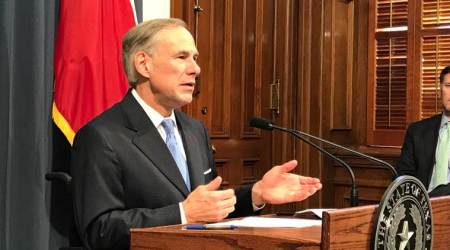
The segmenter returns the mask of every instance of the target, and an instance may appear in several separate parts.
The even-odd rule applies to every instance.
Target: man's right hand
[[[185,215],[188,223],[209,222],[214,222],[222,220],[227,217],[229,213],[233,212],[235,209],[234,205],[236,204],[236,197],[233,189],[222,190],[218,190],[223,179],[219,176],[206,185],[200,185],[192,192],[189,195],[182,203]]]

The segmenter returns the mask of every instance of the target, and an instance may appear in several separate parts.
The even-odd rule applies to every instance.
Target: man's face
[[[151,52],[149,66],[149,79],[151,91],[153,94],[155,104],[161,106],[167,110],[178,108],[191,102],[194,89],[196,76],[200,74],[200,68],[197,63],[198,52],[191,34],[185,28],[179,27],[171,27],[160,31],[157,35],[157,40]]]
[[[450,73],[445,75],[444,80],[440,85],[441,91],[441,98],[444,110],[444,114],[448,116],[450,116]]]

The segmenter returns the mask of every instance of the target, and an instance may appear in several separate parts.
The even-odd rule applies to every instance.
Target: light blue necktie
[[[167,118],[162,121],[161,125],[162,125],[164,129],[166,134],[166,138],[165,142],[172,156],[176,163],[183,178],[188,189],[189,190],[191,189],[188,169],[186,161],[183,156],[176,139],[174,131],[174,125],[172,120]]]

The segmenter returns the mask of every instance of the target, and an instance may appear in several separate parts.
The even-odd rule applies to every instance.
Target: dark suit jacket
[[[129,91],[124,99],[91,121],[78,132],[74,141],[72,153],[71,172],[73,179],[74,210],[78,230],[83,241],[92,248],[125,249],[129,247],[130,228],[148,227],[181,223],[178,203],[186,199],[189,192],[169,151],[157,130],[144,111]],[[189,170],[192,190],[198,186],[209,182],[216,176],[216,172],[206,129],[203,124],[180,112],[175,112],[176,117],[185,148]],[[231,216],[243,216],[253,213],[251,202],[251,186],[235,189],[237,200],[236,210]],[[208,169],[212,169],[209,174],[204,174]]]
[[[432,172],[435,162],[435,154],[438,138],[441,119],[441,115],[435,115],[435,116],[413,123],[409,126],[406,134],[399,161],[397,167],[399,175],[411,175],[421,180],[425,187],[428,188],[431,178]]]

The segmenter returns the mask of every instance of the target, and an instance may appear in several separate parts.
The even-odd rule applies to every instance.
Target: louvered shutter
[[[377,0],[370,2],[369,39],[368,124],[368,144],[385,145],[402,145],[404,132],[408,124],[414,121],[429,117],[441,111],[441,102],[439,98],[439,74],[444,67],[450,65],[450,0]]]
[[[393,129],[404,128],[406,124],[406,111],[407,63],[407,35],[408,13],[408,1],[395,1],[381,0],[377,2],[376,29],[376,50],[375,101],[375,129]]]
[[[450,0],[442,1],[436,1],[424,0],[422,3],[421,57],[422,57],[421,64],[421,106],[420,117],[421,119],[429,117],[437,113],[441,112],[441,103],[439,97],[439,75],[441,70],[446,66],[450,65]]]

